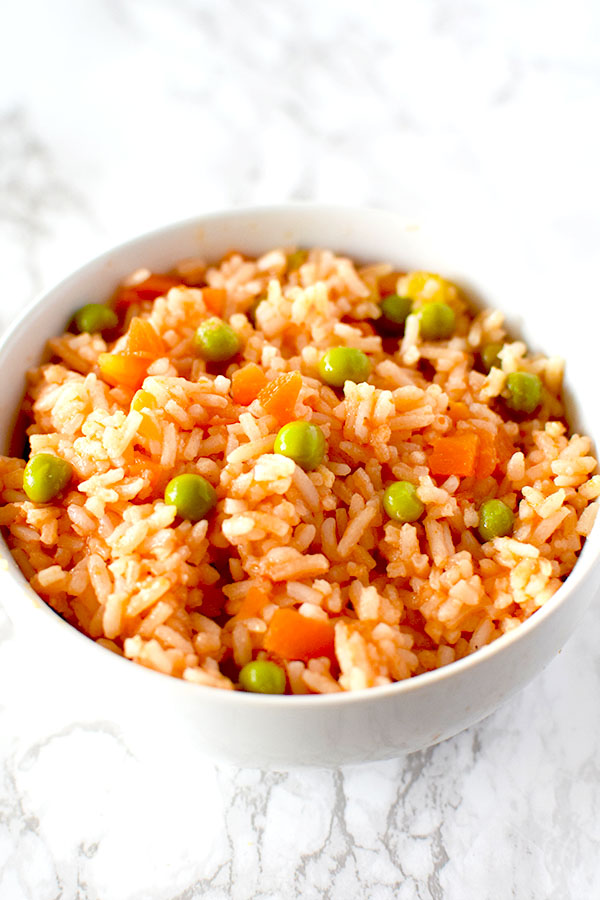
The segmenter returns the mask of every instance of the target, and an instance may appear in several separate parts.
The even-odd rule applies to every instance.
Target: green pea
[[[494,367],[501,368],[501,361],[499,357],[500,352],[505,345],[501,342],[490,342],[482,346],[480,352],[480,356],[483,367],[488,372]]]
[[[383,323],[394,328],[394,330],[402,330],[406,319],[412,310],[412,302],[410,298],[401,296],[397,294],[390,294],[383,299],[380,304],[382,315]]]
[[[509,507],[503,502],[497,499],[492,499],[484,502],[481,506],[479,512],[479,533],[484,541],[489,541],[496,537],[502,537],[508,535],[513,530],[514,517],[513,513]]]
[[[420,335],[425,340],[438,340],[450,338],[454,330],[456,322],[456,318],[454,310],[446,303],[436,301],[427,303],[422,307],[419,314],[420,318]]]
[[[170,480],[165,489],[164,498],[166,504],[175,506],[179,516],[192,522],[196,522],[206,517],[209,511],[213,508],[217,501],[217,495],[211,484],[200,475],[192,473],[186,473],[176,476]]]
[[[417,521],[424,512],[425,506],[418,496],[415,486],[407,481],[397,481],[388,486],[383,495],[383,505],[386,512],[389,517],[399,522],[405,523]]]
[[[28,498],[34,503],[46,503],[59,494],[67,485],[71,479],[73,470],[71,465],[65,460],[50,453],[39,453],[31,457],[24,469],[23,478],[23,488]]]
[[[371,370],[371,364],[366,354],[356,348],[344,347],[334,347],[327,351],[319,362],[319,374],[323,381],[332,386],[342,387],[347,380],[359,383],[367,380]]]
[[[268,694],[284,694],[286,685],[286,676],[282,668],[275,663],[267,660],[255,660],[245,665],[240,671],[239,680],[243,689],[250,692]]]
[[[301,267],[306,261],[308,254],[306,250],[298,249],[288,255],[287,260],[287,267],[288,271],[294,271]]]
[[[324,457],[326,449],[326,441],[322,431],[317,425],[304,421],[294,421],[287,424],[280,429],[277,435],[274,446],[274,451],[292,459],[302,468],[307,471],[317,468],[321,463]]]
[[[89,303],[77,310],[74,316],[74,321],[79,332],[96,333],[116,327],[118,323],[118,318],[115,312],[109,307],[103,304],[95,303]]]
[[[535,374],[524,372],[514,372],[509,375],[507,379],[506,386],[508,394],[507,399],[507,404],[513,411],[524,412],[530,414],[539,406],[542,398],[542,383],[539,377]]]
[[[196,350],[199,356],[206,361],[215,362],[222,362],[230,359],[237,354],[240,348],[240,341],[235,331],[227,324],[217,317],[212,317],[202,322],[197,329],[194,340]]]

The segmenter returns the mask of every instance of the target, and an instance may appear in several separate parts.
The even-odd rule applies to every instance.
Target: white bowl
[[[554,598],[519,628],[463,660],[407,681],[362,692],[316,696],[265,696],[200,687],[142,668],[109,652],[77,632],[40,600],[22,576],[5,544],[1,542],[0,594],[24,647],[48,679],[74,678],[85,692],[90,711],[101,710],[127,731],[169,736],[219,760],[246,766],[336,765],[386,758],[421,749],[449,737],[486,716],[527,683],[559,652],[593,597],[600,579],[598,526],[588,539],[574,570]],[[84,266],[32,305],[6,335],[0,348],[0,379],[3,386],[0,425],[6,454],[16,411],[22,397],[25,371],[39,362],[47,339],[62,332],[74,309],[86,302],[106,299],[121,279],[140,266],[165,271],[181,258],[198,255],[214,260],[233,247],[253,255],[279,245],[325,246],[366,261],[389,261],[400,268],[422,268],[440,272],[462,284],[488,305],[500,307],[531,347],[566,357],[568,378],[571,422],[596,440],[600,432],[600,408],[587,363],[596,354],[594,329],[578,330],[576,315],[551,316],[547,310],[564,308],[563,298],[557,296],[550,272],[531,271],[530,263],[510,241],[510,231],[477,223],[459,226],[454,220],[425,228],[387,212],[310,205],[262,208],[209,215],[165,228],[122,245]]]

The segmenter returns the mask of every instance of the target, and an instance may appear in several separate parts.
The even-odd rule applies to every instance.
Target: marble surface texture
[[[85,0],[3,4],[0,64],[0,322],[2,329],[35,294],[107,246],[159,224],[212,209],[301,198],[378,205],[425,217],[441,209],[482,216],[495,209],[510,214],[532,243],[538,264],[577,268],[579,283],[595,274],[600,231],[599,198],[600,6],[592,0],[397,0],[319,0]],[[113,725],[71,710],[65,697],[47,706],[38,701],[39,673],[0,609],[0,900],[194,900],[307,898],[401,900],[584,900],[600,896],[600,625],[597,602],[563,652],[525,691],[483,723],[433,749],[403,759],[336,770],[296,770],[278,773],[231,769],[199,760],[185,747],[177,761],[130,748]],[[576,296],[568,309],[596,326],[594,311]]]

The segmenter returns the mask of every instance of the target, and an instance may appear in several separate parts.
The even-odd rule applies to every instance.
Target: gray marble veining
[[[0,90],[0,322],[4,327],[34,294],[110,244],[171,219],[233,205],[309,199],[388,206],[416,216],[451,210],[483,217],[490,208],[512,214],[538,265],[554,264],[567,286],[571,267],[593,278],[600,235],[598,161],[600,7],[591,0],[571,2],[448,0],[273,2],[266,0],[93,0],[85,4],[30,2],[4,10]],[[222,900],[309,898],[384,900],[582,900],[600,896],[600,753],[598,604],[563,652],[531,685],[488,720],[438,747],[404,759],[335,771],[307,770],[276,773],[227,769],[196,758],[189,747],[175,761],[151,747],[133,748],[109,721],[93,721],[65,696],[45,702],[42,675],[0,611],[0,900]]]

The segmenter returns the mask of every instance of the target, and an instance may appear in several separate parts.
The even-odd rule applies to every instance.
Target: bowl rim
[[[176,691],[193,691],[196,699],[248,706],[293,708],[359,705],[375,701],[395,700],[467,672],[500,654],[508,647],[523,641],[568,601],[570,596],[588,577],[600,551],[593,543],[599,544],[600,526],[597,521],[586,538],[573,569],[552,597],[518,626],[468,655],[449,664],[400,681],[359,690],[318,694],[274,695],[222,689],[193,683],[140,665],[102,646],[62,618],[33,589],[19,568],[4,538],[0,532],[0,565],[22,590],[28,615],[38,610],[48,616],[47,621],[84,647],[103,655],[97,659],[112,660],[140,679],[150,676],[168,680]],[[349,213],[393,220],[396,225],[411,230],[436,232],[445,220],[439,215],[422,222],[413,217],[404,217],[390,209],[308,201],[296,201],[284,203],[246,206],[202,213],[156,227],[118,243],[87,260],[47,289],[41,290],[8,327],[0,339],[0,371],[5,352],[20,335],[30,314],[90,271],[108,262],[114,257],[160,237],[166,237],[191,228],[209,226],[212,222],[232,221],[245,216],[274,216],[303,212],[328,216]],[[11,600],[6,601],[3,596],[0,602],[6,609],[11,620]],[[19,634],[22,620],[20,614],[14,619]]]

